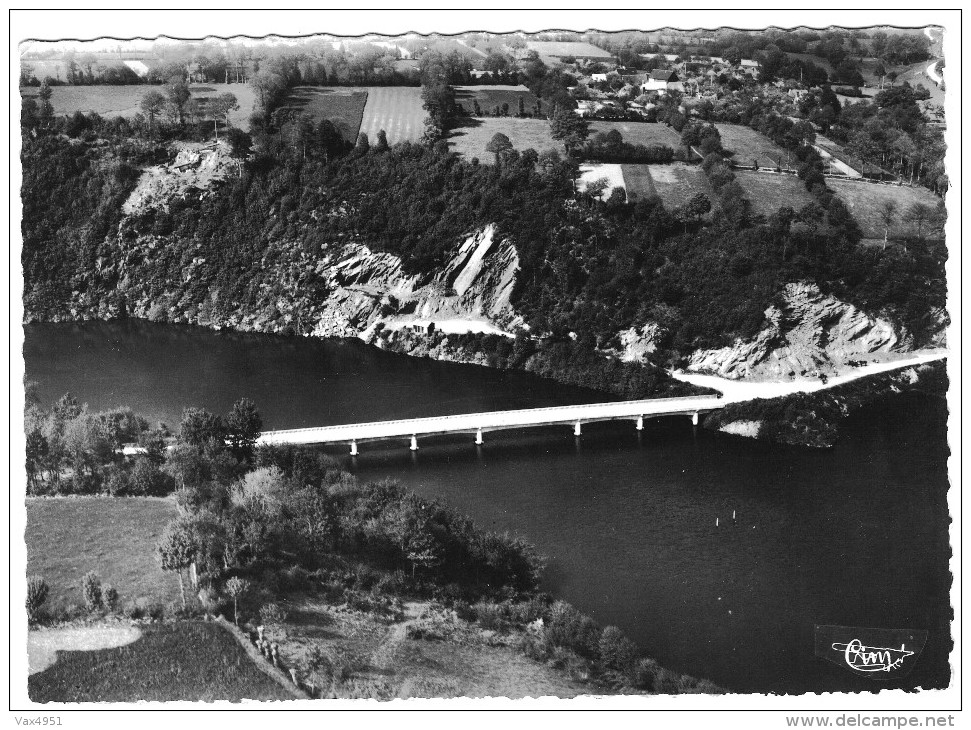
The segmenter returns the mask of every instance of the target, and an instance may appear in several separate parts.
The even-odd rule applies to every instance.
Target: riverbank
[[[728,388],[727,397],[735,401],[727,403],[723,409],[707,414],[703,422],[704,427],[736,435],[752,437],[776,443],[821,448],[832,447],[839,437],[839,425],[846,417],[864,407],[894,394],[917,391],[946,399],[948,384],[945,362],[927,355],[925,360],[901,368],[899,363],[885,363],[872,369],[876,371],[866,375],[847,375],[831,379],[830,384],[808,385],[778,397],[742,399],[742,395],[760,391],[776,392],[787,384],[747,384],[754,387]]]

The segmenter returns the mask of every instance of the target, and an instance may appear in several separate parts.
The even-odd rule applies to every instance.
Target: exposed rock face
[[[173,146],[177,153],[173,162],[148,168],[143,173],[136,187],[123,205],[123,211],[129,215],[154,207],[168,208],[168,202],[174,198],[192,194],[201,194],[214,183],[236,169],[236,164],[230,156],[228,145],[224,142],[206,144],[186,142],[176,142]]]
[[[872,354],[911,350],[913,346],[908,337],[899,332],[889,320],[871,317],[853,306],[821,293],[814,283],[795,283],[785,286],[782,308],[773,306],[766,310],[767,325],[754,340],[719,349],[698,351],[690,359],[688,370],[707,372],[734,379],[751,378],[785,378],[790,376],[832,374],[850,361],[866,361]]]
[[[626,362],[641,362],[646,360],[648,356],[657,350],[657,342],[663,333],[662,327],[654,322],[648,322],[638,329],[632,327],[619,333],[619,338],[623,349],[620,353],[620,358]]]
[[[338,254],[321,259],[317,270],[328,279],[330,294],[321,307],[313,332],[314,336],[359,336],[369,340],[378,324],[392,329],[433,324],[440,330],[454,332],[481,331],[507,334],[522,322],[509,301],[519,261],[513,246],[509,241],[495,242],[495,226],[489,225],[470,236],[463,242],[441,270],[426,275],[409,276],[404,273],[400,259],[393,254],[373,252],[361,244],[348,244]]]

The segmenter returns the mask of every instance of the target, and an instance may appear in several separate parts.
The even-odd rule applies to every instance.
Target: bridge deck
[[[264,444],[305,444],[346,443],[382,439],[461,433],[485,432],[504,429],[556,425],[569,425],[599,421],[645,418],[672,415],[690,415],[722,408],[725,402],[716,396],[695,396],[511,410],[307,428],[263,432],[258,442]]]

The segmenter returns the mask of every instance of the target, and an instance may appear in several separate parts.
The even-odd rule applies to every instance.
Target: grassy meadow
[[[806,188],[804,182],[794,175],[768,173],[752,171],[735,170],[736,178],[752,205],[752,209],[755,214],[769,216],[785,205],[796,211],[815,200]]]
[[[324,119],[330,119],[340,131],[346,140],[355,142],[360,130],[368,95],[368,91],[337,88],[302,86],[294,88],[288,97],[286,107],[308,115],[312,118],[315,125]]]
[[[145,95],[153,90],[165,93],[162,87],[147,85],[53,86],[51,101],[56,115],[68,115],[80,111],[86,113],[93,112],[105,117],[132,117],[141,113],[140,104]],[[228,91],[237,97],[240,108],[230,114],[230,118],[234,126],[247,130],[255,101],[254,91],[249,84],[191,84],[191,94],[205,106],[207,99]],[[38,87],[25,87],[20,89],[22,97],[37,96]]]
[[[755,160],[762,167],[777,166],[781,160],[782,166],[786,166],[787,156],[786,151],[758,132],[746,126],[740,125],[716,123],[715,126],[720,134],[723,147],[726,151],[735,153],[733,159],[736,164],[743,165],[752,165]]]
[[[703,171],[700,166],[681,163],[673,163],[665,165],[626,164],[622,165],[623,175],[626,185],[629,199],[633,200],[655,196],[660,197],[667,208],[672,209],[684,204],[689,197],[700,192],[714,199],[714,194]]]
[[[889,233],[889,238],[898,238],[917,234],[917,229],[915,225],[904,220],[907,212],[915,203],[922,203],[935,210],[941,200],[926,188],[876,184],[854,180],[831,178],[826,183],[847,206],[854,217],[860,225],[865,239],[878,239],[882,241],[884,236],[884,225],[880,217],[880,209],[887,200],[893,204],[898,218]],[[928,227],[925,223],[923,233],[928,235]]]
[[[47,606],[51,608],[76,603],[83,604],[80,588],[82,576],[89,571],[97,572],[104,583],[110,583],[118,590],[122,606],[130,600],[145,603],[167,603],[179,598],[178,578],[173,574],[163,572],[156,561],[155,546],[165,527],[176,515],[175,503],[171,499],[152,498],[66,497],[62,498],[31,498],[26,501],[27,523],[26,537],[27,559],[27,574],[44,576],[51,590]]]
[[[625,142],[647,146],[654,145],[664,145],[675,149],[682,146],[678,132],[665,124],[644,122],[594,120],[590,126],[591,137],[598,133],[616,130],[620,132]]]
[[[550,149],[554,149],[563,154],[563,144],[551,138],[549,122],[544,119],[506,117],[502,118],[478,118],[467,120],[467,124],[451,131],[448,141],[451,148],[468,159],[476,157],[484,164],[494,164],[494,155],[486,151],[486,147],[494,135],[499,132],[507,136],[515,149],[521,151],[532,148],[539,152]]]

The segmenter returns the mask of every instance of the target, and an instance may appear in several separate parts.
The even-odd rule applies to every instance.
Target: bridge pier
[[[415,435],[411,436],[410,450],[413,451],[417,451],[418,449],[417,439]]]
[[[582,422],[578,421],[575,423],[574,430],[574,436],[578,437],[581,436],[581,423]]]
[[[353,456],[357,456],[358,454],[358,450],[356,442],[356,440],[352,440],[351,444],[350,445],[350,455]]]
[[[699,422],[699,414],[698,412],[694,412],[691,417],[693,426],[697,426]]]
[[[475,444],[477,445],[481,445],[485,442],[483,442],[482,430],[483,429],[479,428],[476,433]]]
[[[636,426],[636,430],[641,431],[644,429],[644,420],[642,415],[641,415],[637,417]]]

